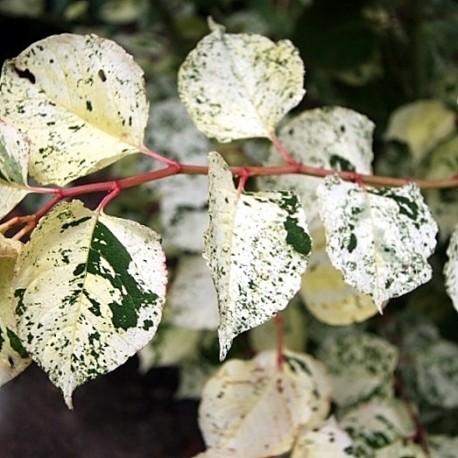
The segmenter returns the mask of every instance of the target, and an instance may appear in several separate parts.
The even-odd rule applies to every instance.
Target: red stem
[[[274,321],[275,319],[276,339],[277,363],[277,368],[279,372],[283,372],[284,354],[284,329],[283,325],[284,325],[282,313],[280,312],[275,315]]]

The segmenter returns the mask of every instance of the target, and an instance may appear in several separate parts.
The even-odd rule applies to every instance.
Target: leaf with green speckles
[[[282,371],[278,370],[276,351],[267,351],[259,354],[251,360],[244,361],[235,359],[229,360],[209,380],[204,388],[199,413],[199,424],[208,449],[231,450],[241,457],[263,457],[280,455],[290,450],[301,428],[306,426],[312,428],[322,424],[329,412],[330,404],[331,387],[324,365],[307,354],[285,352],[285,359]]]
[[[148,108],[142,71],[125,51],[112,41],[92,35],[81,36],[72,34],[50,36],[33,44],[17,57],[5,63],[2,71],[0,89],[0,116],[21,130],[29,138],[31,151],[29,169],[29,174],[42,184],[54,183],[61,185],[111,164],[123,156],[137,152],[143,143],[143,135],[148,115]]]
[[[383,387],[391,387],[393,374],[397,364],[398,356],[396,348],[388,342],[374,335],[363,333],[353,333],[345,335],[329,338],[323,342],[318,352],[318,357],[330,371],[334,389],[333,398],[335,403],[340,407],[352,406],[372,398],[379,399],[383,393],[390,392]]]
[[[30,150],[28,141],[25,136],[14,127],[0,119],[0,219],[7,215],[28,193],[27,177],[28,171],[28,163]]]
[[[396,443],[400,440],[407,440],[412,438],[416,432],[416,427],[408,408],[404,402],[396,400],[390,400],[382,402],[370,402],[349,410],[340,418],[339,425],[348,432],[353,442],[352,446],[350,451],[357,457],[368,458],[378,457],[380,452],[385,448]],[[385,457],[406,456],[405,455],[394,455],[379,455]]]
[[[287,121],[280,129],[278,136],[282,144],[294,159],[301,163],[309,165],[328,169],[353,171],[363,174],[368,174],[372,173],[373,154],[372,149],[372,136],[374,125],[366,116],[349,109],[337,106],[307,110]],[[289,174],[269,177],[259,177],[257,181],[261,189],[284,189],[292,191],[299,195],[303,203],[311,231],[321,224],[319,218],[316,189],[321,182],[320,178]],[[270,153],[264,165],[280,165],[283,161],[275,147],[271,147]]]
[[[291,192],[279,191],[256,193],[238,193],[233,184],[232,175],[227,165],[218,153],[214,152],[209,154],[209,201],[210,223],[204,238],[204,256],[208,261],[217,293],[220,318],[219,332],[220,346],[220,358],[224,358],[235,336],[263,323],[285,308],[290,300],[299,289],[302,275],[307,267],[307,262],[311,249],[311,239],[308,233],[305,215],[298,197]]]
[[[165,259],[157,234],[152,230],[132,221],[112,217],[89,210],[78,200],[58,205],[40,221],[18,259],[15,285],[16,311],[18,318],[18,335],[31,356],[47,373],[53,383],[61,389],[68,407],[72,406],[71,396],[74,389],[88,380],[115,369],[148,343],[154,335],[161,318],[165,294],[166,274]]]
[[[187,108],[198,128],[208,136],[224,142],[248,137],[269,137],[283,116],[299,103],[304,94],[303,83],[304,68],[297,49],[286,39],[276,44],[264,36],[252,34],[226,34],[221,26],[213,25],[211,33],[202,39],[182,64],[178,74],[178,89],[180,97]]]
[[[381,313],[387,300],[411,291],[430,279],[432,270],[426,259],[433,253],[436,243],[437,227],[418,187],[412,184],[397,188],[385,188],[379,189],[342,181],[336,176],[328,176],[317,189],[320,215],[325,227],[327,242],[327,252],[333,265],[342,272],[345,281],[362,293],[370,295]]]
[[[352,442],[350,437],[338,424],[334,417],[330,417],[325,423],[318,428],[312,430],[305,428],[299,435],[291,454],[291,458],[321,458],[325,457],[340,458],[351,458],[355,456],[349,452]]]
[[[0,386],[17,376],[27,368],[31,361],[17,336],[16,321],[14,310],[12,292],[12,284],[14,277],[14,270],[17,258],[21,250],[21,243],[18,241],[7,239],[0,233],[0,342]]]
[[[457,224],[450,239],[449,244],[447,251],[448,260],[444,268],[446,290],[451,299],[454,306],[458,312],[458,224]]]

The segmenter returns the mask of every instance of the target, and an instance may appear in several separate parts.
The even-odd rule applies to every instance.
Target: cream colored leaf
[[[210,153],[209,160],[210,165],[209,178],[210,196],[209,200],[210,224],[206,232],[204,241],[205,247],[204,256],[208,261],[217,293],[220,316],[219,334],[220,344],[220,358],[224,358],[235,336],[266,321],[285,308],[290,300],[299,289],[302,275],[306,268],[309,254],[311,250],[311,240],[307,232],[305,216],[297,196],[290,192],[242,193],[237,192],[232,181],[232,175],[227,165],[218,153]]]
[[[276,352],[263,352],[250,361],[234,360],[227,361],[216,374],[210,379],[205,387],[199,412],[199,424],[208,447],[235,452],[238,456],[267,457],[284,453],[291,449],[296,435],[302,426],[322,422],[329,410],[330,391],[324,367],[310,356],[303,354],[286,353],[282,372],[278,370]]]
[[[154,335],[161,318],[165,294],[166,273],[164,256],[159,243],[159,236],[151,230],[132,221],[112,217],[86,209],[79,200],[58,205],[41,220],[18,260],[15,287],[18,321],[18,334],[32,358],[45,370],[53,383],[61,389],[68,407],[72,406],[71,395],[75,388],[90,379],[115,369],[148,343]]]
[[[21,250],[21,243],[18,241],[7,239],[0,233],[0,337],[0,386],[12,379],[25,370],[31,362],[17,335],[16,320],[13,303],[12,290],[16,260]]]
[[[29,192],[21,186],[9,183],[0,179],[0,219],[6,216]]]
[[[377,450],[373,458],[391,458],[395,457],[418,458],[431,458],[431,455],[427,455],[420,445],[410,440],[403,439],[399,439],[392,443],[387,446]]]
[[[309,311],[318,319],[326,324],[340,326],[364,321],[379,312],[370,297],[357,291],[351,286],[345,283],[341,273],[332,265],[326,252],[326,241],[324,229],[316,229],[312,234],[313,247],[308,268],[303,277],[300,294]]]
[[[208,267],[202,256],[194,255],[181,257],[175,275],[174,280],[168,292],[167,300],[172,312],[172,321],[175,325],[185,328],[200,330],[205,329],[217,329],[219,322],[219,316],[217,304],[217,299],[215,290]]]
[[[320,215],[325,226],[327,241],[327,253],[333,265],[342,272],[345,281],[361,292],[370,295],[381,313],[384,305],[388,299],[407,293],[430,280],[432,270],[426,259],[433,253],[436,243],[437,226],[417,186],[412,184],[397,188],[373,188],[343,181],[336,176],[329,176],[324,179],[317,189]]]
[[[447,292],[450,297],[455,308],[458,312],[458,223],[450,239],[449,244],[447,251],[448,260],[444,268],[445,284]]]
[[[374,125],[366,116],[344,107],[335,106],[314,109],[305,111],[287,121],[281,128],[278,136],[282,144],[293,158],[300,163],[308,165],[341,171],[352,171],[364,174],[372,172],[371,164],[373,160],[372,143],[372,136]],[[316,191],[317,186],[321,183],[321,179],[307,176],[290,174],[257,179],[263,189],[284,189],[292,191],[299,195],[303,203],[310,229],[314,230],[321,225],[319,218]],[[276,149],[272,146],[266,165],[280,165],[283,161]]]
[[[148,103],[146,98],[142,71],[125,51],[113,42],[93,35],[82,36],[70,34],[63,34],[49,37],[32,45],[15,58],[6,62],[2,72],[0,90],[0,115],[25,133],[30,140],[31,148],[29,173],[42,184],[54,183],[63,185],[79,177],[105,167],[121,157],[138,151],[143,142],[143,135],[148,115]]]
[[[455,119],[456,115],[454,111],[448,108],[438,100],[419,100],[400,107],[391,115],[385,135],[385,139],[390,140],[397,140],[406,143],[409,147],[413,155],[415,161],[420,162],[430,150],[443,140],[455,130]]]
[[[325,423],[318,428],[311,430],[307,428],[299,435],[292,452],[291,458],[349,458],[355,456],[349,450],[352,444],[350,436],[339,426],[334,417],[330,417]]]
[[[221,26],[213,26],[212,32],[201,40],[182,65],[178,74],[178,87],[180,98],[186,106],[198,128],[209,137],[213,137],[223,142],[237,139],[253,137],[269,137],[285,114],[298,104],[304,95],[303,84],[304,67],[297,49],[286,39],[275,44],[267,38],[260,35],[238,34],[226,34]]]

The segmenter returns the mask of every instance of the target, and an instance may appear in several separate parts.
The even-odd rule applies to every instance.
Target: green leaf
[[[202,431],[206,445],[211,449],[228,450],[236,452],[237,456],[264,457],[280,454],[289,451],[300,428],[306,425],[320,424],[327,415],[330,405],[330,387],[323,365],[306,354],[286,353],[282,372],[278,370],[276,352],[259,353],[254,359],[248,361],[234,360],[227,361],[205,386],[199,411],[199,425]]]
[[[384,340],[373,335],[355,332],[350,334],[325,340],[319,350],[318,357],[329,369],[332,379],[334,390],[333,400],[340,407],[352,406],[376,396],[382,391],[383,385],[392,385],[392,377],[397,364],[398,356],[396,348]]]
[[[0,386],[12,379],[25,370],[31,362],[17,335],[16,320],[14,312],[12,292],[12,285],[16,260],[21,250],[21,243],[18,241],[7,239],[0,233],[0,342]]]
[[[18,334],[31,356],[48,374],[52,382],[62,390],[67,406],[72,407],[71,395],[74,389],[88,380],[115,369],[148,343],[154,335],[161,318],[165,294],[166,273],[164,256],[159,243],[159,236],[151,230],[132,221],[112,217],[86,209],[80,201],[59,204],[40,222],[18,260],[15,296],[17,302]]]
[[[415,425],[405,404],[400,401],[394,400],[381,403],[375,402],[361,405],[345,413],[339,422],[340,426],[348,432],[354,442],[351,450],[354,455],[361,458],[374,458],[375,452],[396,442],[400,439],[406,439],[412,437],[416,431]],[[403,455],[390,455],[393,456],[405,456]]]
[[[326,457],[339,458],[348,458],[356,456],[349,452],[352,442],[350,437],[337,423],[334,417],[331,417],[318,429],[309,430],[307,427],[299,436],[292,451],[291,458],[322,458]]]
[[[332,264],[341,271],[346,282],[362,292],[371,296],[381,313],[384,303],[389,299],[406,293],[431,279],[431,268],[426,259],[433,253],[436,243],[437,223],[436,225],[418,187],[412,184],[397,188],[385,188],[379,189],[342,181],[336,175],[325,178],[317,190],[321,217],[325,226],[327,241],[327,251]]]
[[[32,45],[15,58],[6,62],[2,72],[0,90],[0,115],[27,135],[30,140],[31,151],[29,173],[42,184],[54,183],[63,185],[77,178],[100,169],[114,162],[121,157],[138,151],[141,146],[148,115],[148,103],[146,97],[142,71],[125,51],[113,42],[93,35],[82,36],[70,34],[63,34],[49,37]]]
[[[447,251],[448,261],[445,265],[444,269],[445,281],[446,290],[451,299],[456,310],[458,311],[458,223],[450,239],[449,244]]]
[[[300,163],[322,168],[368,173],[372,172],[371,164],[373,159],[372,144],[372,133],[375,125],[366,117],[350,109],[336,106],[307,110],[285,123],[280,130],[278,137],[282,144],[293,158]],[[316,226],[321,226],[319,219],[316,192],[317,187],[322,179],[296,175],[281,175],[281,176],[258,179],[262,189],[285,189],[293,191],[298,194],[303,202],[310,228],[314,230]],[[276,149],[272,147],[266,163],[270,165],[280,165],[282,160]]]
[[[220,316],[219,336],[220,342],[220,359],[224,358],[235,336],[263,323],[285,308],[290,300],[299,289],[302,275],[307,265],[307,260],[311,250],[311,240],[308,234],[305,216],[298,198],[291,192],[240,193],[234,188],[231,171],[218,153],[209,153],[209,192],[210,224],[205,235],[205,247],[204,256],[208,261],[217,293]]]
[[[300,102],[303,96],[303,64],[295,47],[287,40],[274,43],[267,38],[259,35],[239,34],[226,34],[221,26],[211,24],[212,32],[201,40],[196,47],[188,56],[180,68],[178,76],[178,87],[180,98],[186,106],[198,128],[208,136],[224,142],[232,140],[253,137],[269,137],[285,114]]]

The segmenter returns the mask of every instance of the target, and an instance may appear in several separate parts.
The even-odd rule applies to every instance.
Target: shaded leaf
[[[160,321],[165,294],[166,275],[164,259],[157,233],[132,221],[112,217],[86,209],[79,200],[58,205],[40,222],[18,260],[15,296],[17,301],[18,333],[31,357],[47,372],[52,382],[62,390],[67,406],[72,407],[71,397],[73,390],[84,382],[114,369],[123,363],[151,340]]]
[[[317,190],[320,207],[320,214],[326,230],[327,244],[327,251],[332,264],[343,273],[345,281],[361,292],[370,295],[381,313],[385,301],[410,291],[431,279],[431,268],[426,259],[433,253],[436,243],[437,227],[417,185],[411,184],[398,188],[386,188],[378,189],[342,181],[336,176],[330,176],[325,178]]]
[[[199,412],[199,424],[208,447],[236,452],[237,456],[266,457],[283,453],[290,449],[300,427],[316,422],[321,422],[327,415],[329,408],[329,386],[323,366],[308,355],[289,353],[285,354],[285,361],[282,372],[278,370],[275,352],[263,352],[251,361],[230,360],[210,379],[205,387]]]
[[[334,392],[333,400],[338,406],[343,407],[354,405],[378,395],[384,385],[392,386],[392,377],[397,364],[398,356],[396,348],[386,341],[374,335],[362,333],[352,333],[341,337],[329,338],[325,340],[319,350],[318,355],[320,359],[329,369],[333,384]]]
[[[70,34],[63,34],[49,37],[33,44],[14,59],[7,61],[2,70],[0,93],[0,115],[24,132],[30,140],[31,151],[29,173],[42,184],[54,183],[63,185],[77,178],[105,167],[121,157],[138,151],[143,141],[143,132],[147,122],[148,110],[142,71],[125,51],[113,42],[93,35],[82,36]]]
[[[12,379],[25,370],[31,362],[17,335],[16,319],[14,311],[12,291],[12,285],[16,260],[21,250],[21,243],[18,241],[7,239],[0,233],[0,342],[0,386]]]
[[[312,232],[313,247],[308,268],[303,277],[300,294],[306,306],[315,317],[326,324],[341,326],[364,321],[377,313],[377,309],[370,297],[357,291],[351,286],[345,283],[341,273],[332,265],[326,252],[326,242],[324,229],[320,228]]]
[[[304,214],[297,196],[290,192],[238,193],[234,187],[230,170],[218,153],[210,153],[209,190],[210,225],[205,235],[205,249],[204,256],[208,261],[217,293],[220,316],[219,334],[220,344],[220,358],[224,358],[235,336],[266,321],[285,308],[290,300],[299,289],[302,275],[307,265],[307,259],[311,250],[311,240],[307,232],[307,227]]]
[[[181,65],[178,75],[178,87],[180,98],[186,106],[198,128],[208,136],[223,141],[253,137],[269,137],[278,123],[288,111],[298,104],[303,96],[303,64],[296,48],[286,39],[275,44],[267,38],[260,35],[238,34],[226,34],[221,26],[213,24],[211,33],[202,39]]]

